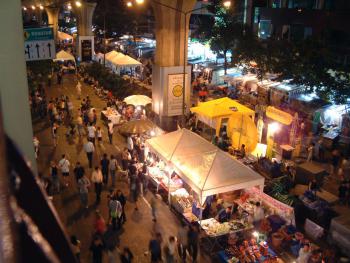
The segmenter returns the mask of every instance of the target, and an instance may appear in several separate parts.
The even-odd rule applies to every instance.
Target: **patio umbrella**
[[[132,95],[130,96],[125,98],[124,101],[125,102],[128,104],[130,104],[136,106],[146,106],[148,104],[152,103],[152,99],[147,96],[143,95]]]
[[[120,127],[119,132],[123,134],[141,134],[149,131],[157,127],[156,126],[153,122],[152,122],[149,120],[134,120],[125,123]]]

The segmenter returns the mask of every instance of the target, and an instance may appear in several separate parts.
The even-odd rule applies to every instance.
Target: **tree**
[[[241,22],[239,22],[239,16],[237,10],[236,5],[230,9],[227,9],[222,6],[222,1],[214,0],[211,5],[207,6],[208,11],[215,14],[208,19],[203,19],[196,33],[199,34],[199,38],[204,41],[208,41],[213,51],[218,54],[222,54],[224,58],[224,67],[225,75],[227,72],[227,53],[237,44],[238,40],[241,36],[244,28]]]

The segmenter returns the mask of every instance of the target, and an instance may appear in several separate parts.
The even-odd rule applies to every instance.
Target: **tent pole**
[[[243,112],[241,116],[241,121],[240,134],[239,138],[238,149],[240,149],[241,143],[242,128],[243,124]]]

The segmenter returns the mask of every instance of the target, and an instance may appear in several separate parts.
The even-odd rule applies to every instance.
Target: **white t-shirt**
[[[93,152],[94,152],[95,149],[94,146],[92,142],[86,142],[88,143],[84,144],[84,149],[86,153]]]
[[[134,147],[132,138],[130,136],[128,137],[127,138],[127,146],[128,150],[133,150]]]
[[[262,207],[261,206],[259,207],[255,207],[254,210],[254,222],[260,221],[260,220],[264,219],[264,211]]]
[[[87,130],[88,128],[88,137],[93,138],[95,137],[96,128],[93,126],[88,126]]]
[[[64,158],[60,160],[58,164],[58,165],[61,169],[61,172],[64,173],[69,173],[70,162],[66,159]]]

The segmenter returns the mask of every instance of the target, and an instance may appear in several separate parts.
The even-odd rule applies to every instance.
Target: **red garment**
[[[100,218],[96,220],[95,223],[95,232],[98,234],[103,234],[106,230],[106,226],[105,222],[103,218]]]

